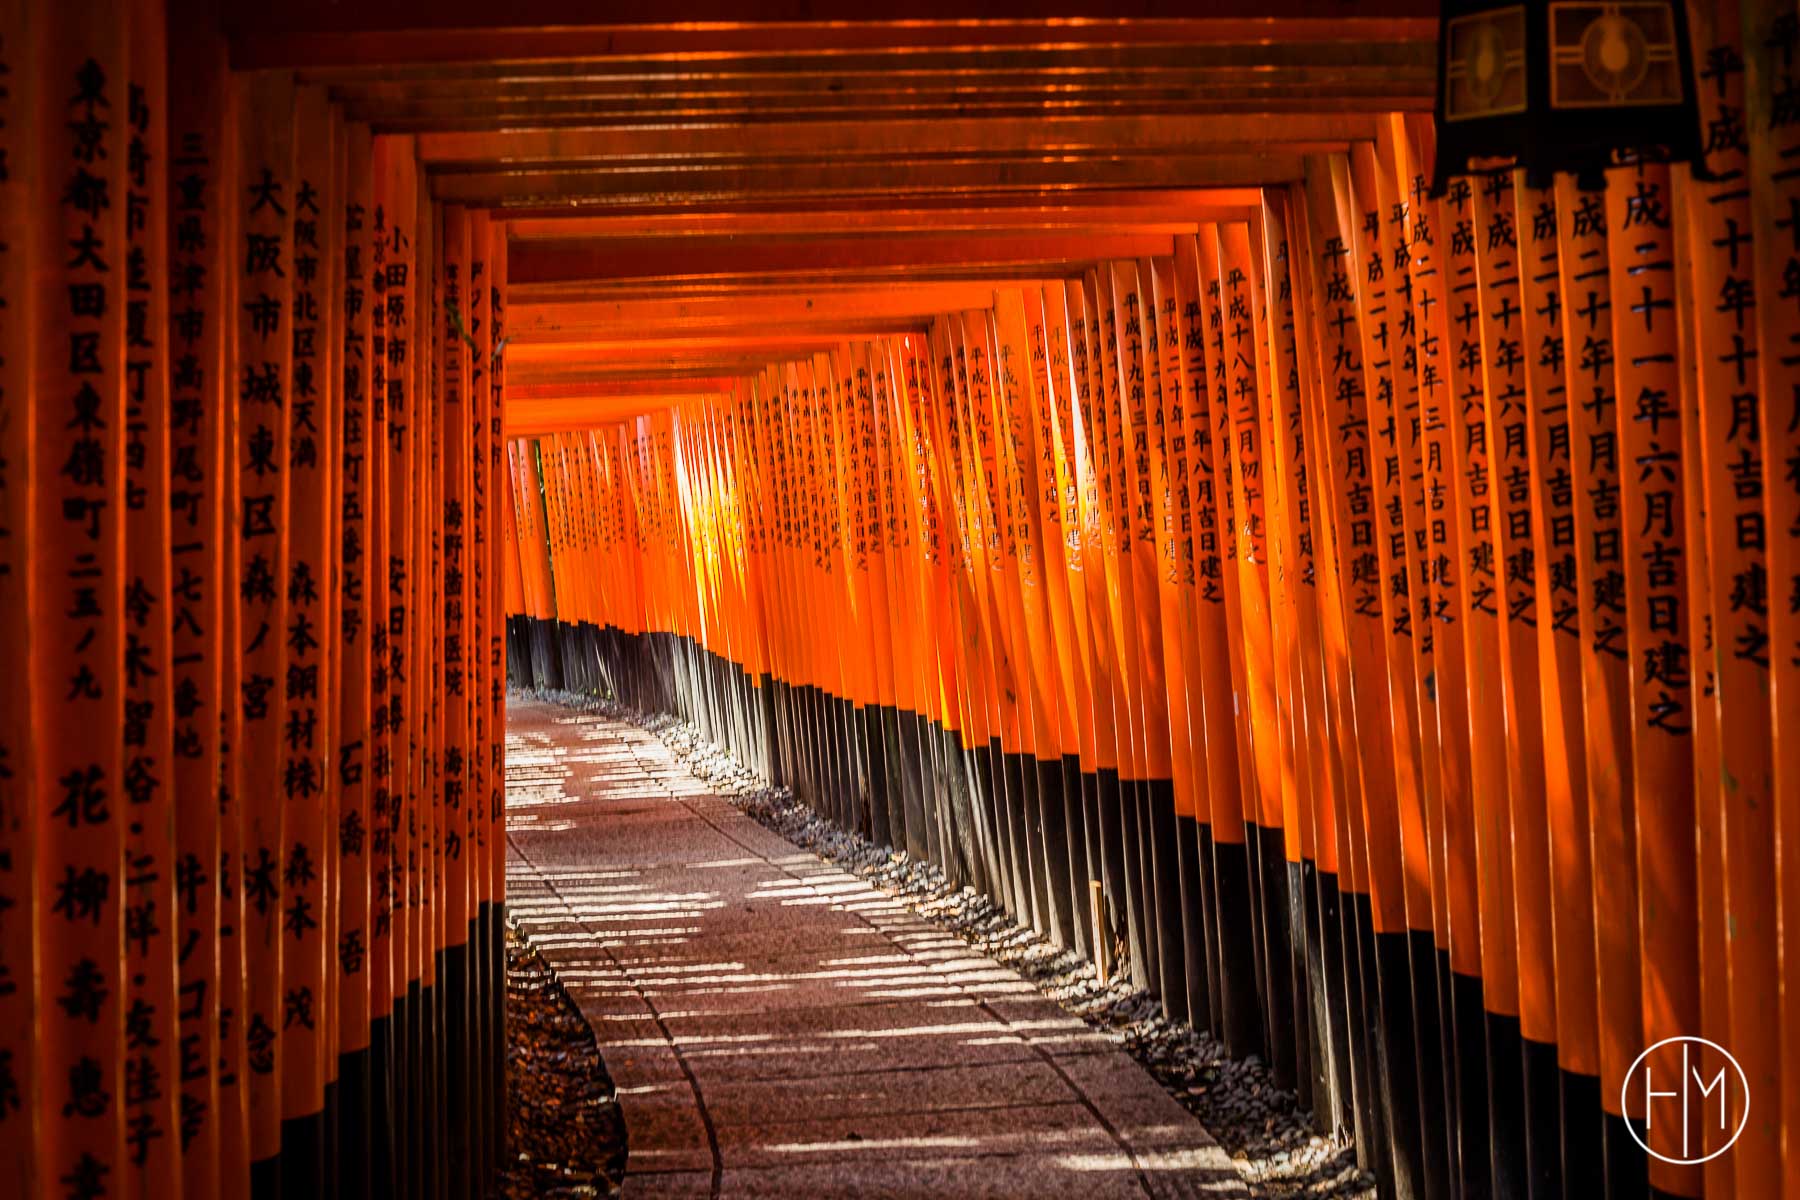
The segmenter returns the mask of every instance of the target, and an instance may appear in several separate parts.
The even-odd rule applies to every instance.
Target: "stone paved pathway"
[[[654,737],[631,725],[515,697],[508,702],[508,907],[550,959],[594,1029],[621,1098],[631,1143],[625,1197],[1007,1197],[1244,1196],[1227,1158],[1198,1123],[1121,1050],[1049,1001],[1018,974],[979,954],[857,878],[767,830],[706,789]]]

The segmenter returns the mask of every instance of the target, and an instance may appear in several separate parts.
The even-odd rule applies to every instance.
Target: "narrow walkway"
[[[769,831],[705,789],[658,740],[631,725],[518,698],[508,701],[508,905],[556,968],[594,1029],[620,1094],[631,1141],[625,1197],[1160,1197],[1244,1194],[1228,1160],[1202,1127],[1121,1050],[1040,995],[1028,982],[854,877]]]

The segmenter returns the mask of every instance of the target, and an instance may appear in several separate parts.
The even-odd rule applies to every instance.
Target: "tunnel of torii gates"
[[[1265,1059],[1396,1197],[1776,1196],[1800,1188],[1800,629],[1800,122],[1795,9],[1776,0],[1689,7],[1708,169],[1637,164],[1539,187],[1503,171],[1432,187],[1437,14],[1418,0],[1311,6],[1295,1],[991,5],[978,22],[948,3],[577,4],[570,0],[210,5],[204,0],[2,0],[0,16],[0,1192],[52,1199],[482,1195],[502,1154],[503,703],[508,684],[592,694],[678,716],[831,820],[938,867],[1058,944],[1128,966],[1169,1015]],[[1707,1036],[1743,1064],[1751,1105],[1734,1146],[1702,1166],[1666,1162],[1724,1142],[1744,1114],[1651,1120],[1623,1088],[1642,1050],[1673,1036]]]

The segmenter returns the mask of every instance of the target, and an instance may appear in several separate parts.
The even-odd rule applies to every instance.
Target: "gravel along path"
[[[514,926],[508,926],[505,945],[507,978],[507,1098],[509,1137],[500,1194],[506,1200],[551,1197],[572,1199],[618,1196],[626,1162],[626,1132],[613,1084],[599,1053],[594,1034],[541,952]]]

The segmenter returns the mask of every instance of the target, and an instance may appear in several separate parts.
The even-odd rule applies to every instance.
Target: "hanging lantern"
[[[1479,0],[1446,0],[1441,16],[1437,116],[1438,150],[1433,192],[1441,194],[1450,175],[1522,166],[1531,186],[1548,186],[1557,171],[1574,172],[1584,187],[1600,186],[1603,168],[1619,160],[1686,161],[1702,173],[1700,128],[1692,83],[1692,57],[1684,5],[1663,0],[1534,0],[1518,5]]]

